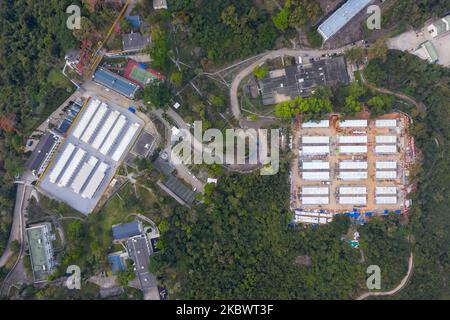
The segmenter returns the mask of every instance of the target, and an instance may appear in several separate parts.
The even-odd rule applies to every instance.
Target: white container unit
[[[134,123],[129,127],[112,156],[113,161],[119,161],[123,154],[133,141],[133,139],[137,131],[139,130],[140,126],[138,123]]]
[[[72,135],[76,138],[79,138],[86,128],[97,110],[100,105],[101,101],[94,99],[95,100],[91,100],[83,110],[83,113],[80,120],[77,123]]]
[[[367,194],[367,188],[365,187],[340,187],[339,189],[339,193],[345,195],[354,195],[363,194]]]
[[[302,164],[303,171],[304,170],[319,170],[323,169],[325,170],[329,170],[330,166],[329,162],[323,161],[304,161]]]
[[[95,193],[98,189],[100,185],[103,181],[106,175],[106,172],[109,167],[106,163],[102,162],[95,171],[93,175],[92,175],[81,196],[86,199],[92,199]]]
[[[302,123],[301,127],[304,128],[328,128],[329,126],[329,120],[322,120],[318,122],[311,121]]]
[[[395,161],[376,161],[376,169],[397,169],[397,162]]]
[[[367,179],[367,175],[368,176],[366,171],[341,171],[339,174],[339,179],[346,180],[358,180]]]
[[[367,120],[344,120],[339,122],[339,126],[344,128],[353,127],[367,127],[368,123]]]
[[[302,144],[329,144],[330,137],[328,136],[302,136]]]
[[[305,205],[327,205],[329,202],[329,197],[302,197],[301,200],[302,204]]]
[[[61,156],[56,163],[50,174],[49,179],[51,183],[56,183],[57,180],[62,171],[75,150],[75,146],[71,143],[68,143],[67,147],[64,150]]]
[[[384,197],[380,196],[377,196],[376,199],[376,204],[397,204],[397,197],[393,196],[388,196]]]
[[[393,187],[394,186],[390,187],[376,187],[376,194],[397,194],[397,187]]]
[[[87,152],[79,147],[74,156],[64,172],[58,184],[59,187],[66,187],[73,176],[77,168],[78,168]]]
[[[395,119],[378,119],[380,120],[376,120],[376,127],[382,128],[387,127],[397,127],[397,120]]]
[[[376,136],[376,143],[379,144],[393,144],[397,143],[397,136],[388,135],[386,136]]]
[[[343,154],[350,154],[363,153],[367,153],[367,146],[365,145],[343,145],[339,147],[339,152]]]
[[[397,177],[397,172],[395,171],[376,171],[376,179],[396,179]]]
[[[108,110],[107,104],[103,103],[102,103],[99,109],[94,116],[89,125],[86,129],[84,133],[81,138],[81,140],[87,143],[91,140],[94,134],[102,121]]]
[[[85,162],[77,175],[74,180],[71,186],[75,193],[79,194],[82,188],[86,182],[89,176],[92,172],[96,165],[98,161],[97,157],[91,156],[87,162]]]
[[[342,169],[367,169],[368,167],[368,165],[366,161],[341,161],[339,164],[339,168]]]
[[[120,114],[118,111],[112,111],[109,115],[104,124],[101,128],[97,135],[92,144],[93,148],[97,149],[98,150],[103,142],[106,138],[109,132],[113,126]]]
[[[357,143],[355,144],[363,143],[367,143],[367,136],[338,136],[338,142],[341,144],[352,144]]]
[[[394,143],[394,145],[376,145],[375,150],[377,154],[392,154],[397,152],[397,147]]]
[[[117,121],[117,122],[108,136],[100,149],[100,152],[106,156],[109,152],[112,146],[117,139],[125,125],[127,121],[126,117],[122,115],[121,115]]]
[[[327,171],[325,172],[302,172],[303,179],[306,180],[311,180],[320,181],[329,180],[330,178],[329,172]]]
[[[329,193],[329,188],[327,187],[302,187],[302,195],[328,195]]]

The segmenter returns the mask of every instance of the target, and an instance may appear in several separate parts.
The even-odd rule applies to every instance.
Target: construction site
[[[402,113],[393,113],[374,119],[369,119],[369,114],[361,113],[359,117],[344,120],[337,114],[333,114],[326,120],[306,122],[297,121],[293,123],[292,149],[294,156],[291,168],[291,186],[290,205],[294,213],[294,222],[324,224],[331,221],[336,214],[343,214],[352,218],[355,223],[364,223],[368,217],[394,212],[399,214],[407,213],[411,204],[407,197],[412,188],[409,181],[410,169],[415,160],[414,142],[413,137],[409,135],[410,118]]]

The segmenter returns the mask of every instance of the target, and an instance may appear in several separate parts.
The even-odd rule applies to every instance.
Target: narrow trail
[[[414,261],[413,253],[411,252],[408,265],[408,269],[407,273],[398,286],[393,289],[389,291],[380,292],[376,292],[370,291],[363,294],[357,298],[355,299],[358,300],[363,300],[371,296],[391,296],[396,294],[404,288],[413,274],[413,265],[414,267],[413,259]]]
[[[360,69],[360,73],[362,82],[369,87],[374,90],[380,93],[393,95],[412,104],[416,107],[419,112],[424,112],[426,111],[426,107],[423,103],[419,102],[407,95],[406,94],[394,92],[390,90],[385,88],[377,87],[373,84],[369,83],[365,78],[363,73],[363,69]]]

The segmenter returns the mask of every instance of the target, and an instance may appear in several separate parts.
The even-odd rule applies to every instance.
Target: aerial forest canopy
[[[71,32],[66,26],[67,15],[66,8],[78,1],[45,1],[5,0],[0,2],[0,115],[3,124],[0,130],[0,252],[2,252],[9,233],[9,225],[14,196],[13,178],[21,171],[24,158],[23,148],[27,138],[35,127],[41,122],[62,102],[69,96],[73,88],[60,84],[54,79],[54,75],[60,75],[60,69],[63,65],[66,50],[79,47]],[[58,68],[56,73],[52,73],[53,68]]]
[[[412,195],[413,205],[411,215],[412,231],[414,236],[416,260],[411,284],[401,294],[401,298],[428,299],[449,299],[450,280],[450,235],[448,231],[450,227],[450,151],[450,69],[428,63],[414,56],[396,51],[389,51],[386,62],[376,59],[371,61],[365,71],[365,75],[368,80],[378,86],[405,93],[424,103],[427,109],[425,113],[418,113],[416,109],[407,110],[413,117],[413,122],[412,132],[415,137],[416,146],[421,150],[423,157],[423,164],[417,167],[416,171],[417,191]]]

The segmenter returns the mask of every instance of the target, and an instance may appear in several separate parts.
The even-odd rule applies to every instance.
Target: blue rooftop
[[[93,77],[94,81],[95,81],[123,95],[129,98],[134,99],[134,94],[139,88],[137,85],[118,75],[114,73],[103,68],[99,68],[95,73]]]
[[[127,16],[126,18],[130,23],[132,25],[133,29],[139,29],[141,25],[141,20],[140,16]]]
[[[132,237],[141,234],[140,225],[138,221],[134,221],[129,223],[119,225],[112,227],[113,237],[116,240],[124,239]]]
[[[69,120],[65,119],[64,119],[58,128],[59,131],[64,134],[65,133],[67,132],[71,125],[71,122]]]
[[[110,263],[113,275],[116,275],[117,271],[126,271],[126,268],[120,256],[116,255],[111,255],[109,256],[108,257],[108,262]]]

